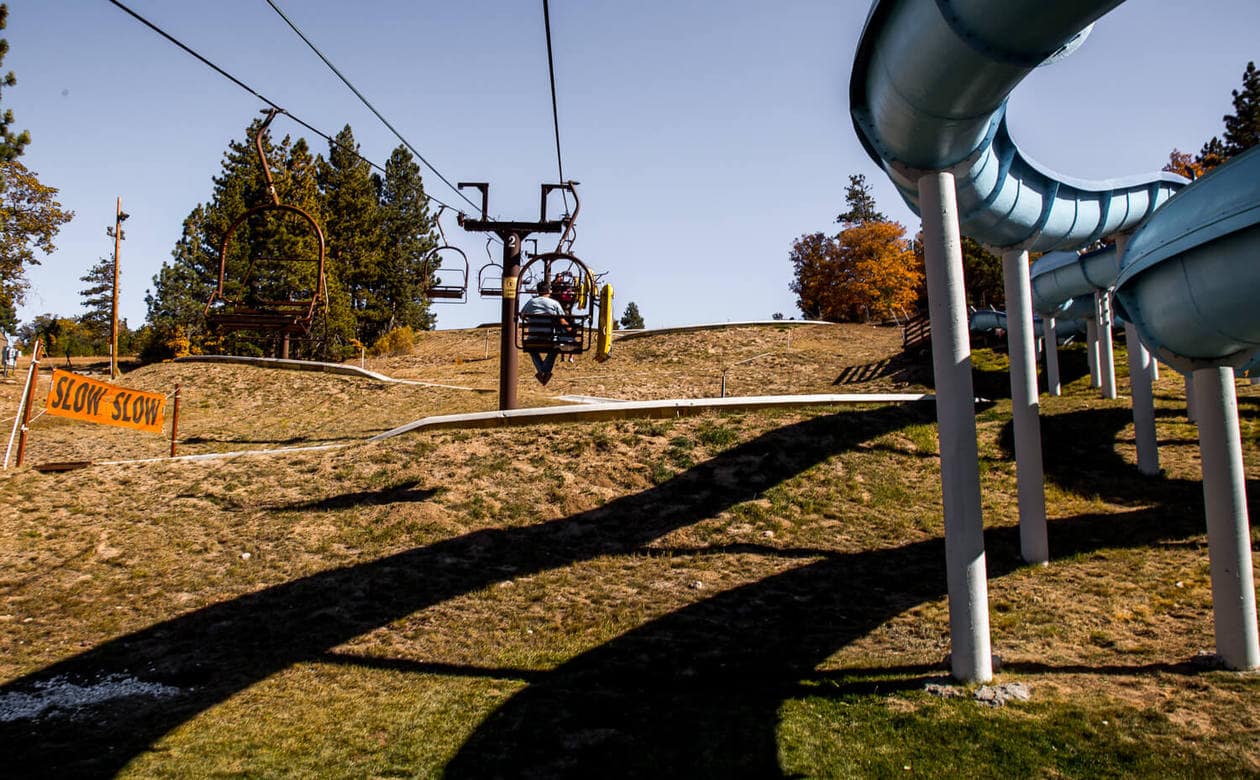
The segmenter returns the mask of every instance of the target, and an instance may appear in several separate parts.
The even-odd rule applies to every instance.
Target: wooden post
[[[177,442],[180,402],[180,397],[181,385],[177,384],[174,391],[173,398],[172,424],[170,454],[171,457],[175,457],[177,448]]]
[[[23,463],[31,408],[33,404],[38,382],[39,364],[42,342],[37,339],[32,352],[32,360],[28,376],[28,383],[25,400],[23,406],[19,442],[16,463],[17,467],[21,467]]]

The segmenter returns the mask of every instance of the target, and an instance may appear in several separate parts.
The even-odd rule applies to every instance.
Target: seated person
[[[550,381],[559,350],[560,341],[569,334],[570,323],[560,303],[550,297],[550,284],[546,279],[538,283],[535,296],[521,308],[521,325],[525,330],[522,341],[536,368],[536,377],[544,386]],[[544,352],[535,345],[544,343],[549,347]]]

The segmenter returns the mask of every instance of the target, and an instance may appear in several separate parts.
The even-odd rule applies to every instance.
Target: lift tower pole
[[[458,220],[459,225],[469,232],[485,232],[497,234],[504,244],[502,283],[499,394],[499,410],[517,409],[517,390],[519,355],[516,346],[515,319],[522,246],[523,241],[532,233],[561,233],[567,230],[571,219],[568,215],[558,220],[547,220],[547,200],[550,192],[559,189],[572,191],[577,182],[541,185],[540,220],[535,222],[491,220],[487,216],[489,183],[481,182],[459,182],[458,188],[476,188],[481,194],[481,219],[471,219],[460,213]]]

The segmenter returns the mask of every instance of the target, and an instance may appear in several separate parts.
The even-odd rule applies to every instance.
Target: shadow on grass
[[[938,539],[885,550],[837,555],[725,592],[647,623],[589,652],[576,656],[515,695],[481,724],[444,771],[447,777],[553,776],[682,777],[709,776],[782,777],[776,728],[783,701],[796,696],[826,696],[850,693],[847,685],[808,688],[801,683],[821,678],[814,668],[846,645],[861,638],[906,608],[945,596],[944,542]],[[1122,516],[1085,515],[1052,523],[1051,541],[1063,557],[1096,547],[1137,547],[1198,531],[1198,525],[1183,518],[1170,524],[1158,508]],[[858,679],[854,690],[889,692],[917,687],[945,674],[945,668],[878,669],[884,680]],[[1018,569],[1018,529],[1004,528],[986,533],[989,576],[1000,577]]]
[[[398,503],[410,503],[427,501],[437,494],[438,490],[418,487],[419,481],[412,481],[379,490],[352,492],[326,498],[282,505],[270,505],[265,507],[267,511],[276,512],[307,511],[321,511],[345,509],[363,506],[386,505]]]
[[[240,437],[232,437],[220,438],[201,436],[194,436],[180,439],[179,444],[185,445],[220,444],[245,445],[270,445],[291,446],[315,442],[322,443],[341,441],[362,441],[368,433],[378,432],[376,428],[361,435],[356,435],[332,437],[313,436],[296,436],[287,438],[255,439]]]
[[[139,697],[110,701],[76,717],[0,723],[0,744],[8,745],[5,770],[10,775],[114,774],[168,731],[234,694],[294,664],[319,658],[332,647],[411,613],[504,580],[599,557],[634,552],[670,532],[720,512],[865,441],[901,427],[930,420],[931,410],[906,406],[822,416],[771,431],[691,469],[660,486],[609,503],[593,511],[527,527],[481,531],[364,563],[313,575],[202,609],[111,641],[0,687],[0,692],[27,691],[58,676],[86,683],[117,674],[178,687],[182,692],[159,702]],[[733,472],[744,490],[731,491],[726,481]]]
[[[904,407],[830,415],[778,429],[727,451],[656,488],[606,504],[596,511],[522,528],[484,531],[276,586],[176,618],[107,643],[3,686],[2,691],[26,691],[57,676],[90,682],[115,673],[180,687],[180,695],[159,702],[138,698],[111,701],[75,718],[0,723],[0,742],[9,746],[5,770],[11,775],[114,774],[166,733],[217,703],[297,662],[329,660],[330,648],[413,612],[504,580],[603,556],[633,553],[675,529],[697,522],[865,441],[925,419],[924,412]],[[797,568],[730,590],[653,620],[546,673],[520,671],[532,683],[483,721],[446,769],[448,776],[781,775],[776,735],[779,707],[826,658],[907,608],[945,595],[944,542],[940,539],[848,555],[815,552]],[[1199,533],[1198,516],[1157,507],[1122,515],[1087,515],[1051,524],[1051,548],[1062,557],[1101,547],[1136,547]],[[1019,569],[1017,529],[1005,528],[986,533],[990,577]],[[1198,484],[1167,483],[1161,497],[1175,504],[1189,504]],[[1081,432],[1095,441],[1114,436],[1114,426],[1093,424]],[[744,491],[732,491],[715,475],[734,471]]]

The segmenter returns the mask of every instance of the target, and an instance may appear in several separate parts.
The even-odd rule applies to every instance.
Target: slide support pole
[[[1101,393],[1103,398],[1113,400],[1117,398],[1112,330],[1112,316],[1111,295],[1109,290],[1103,290],[1095,293],[1098,328],[1098,358]]]
[[[1061,385],[1055,327],[1056,323],[1054,317],[1043,317],[1043,336],[1048,394],[1057,397],[1061,395]]]
[[[1007,327],[1014,437],[1016,460],[1021,556],[1026,563],[1043,564],[1049,561],[1036,363],[1028,254],[1027,250],[1007,250],[1002,253],[1003,272],[1007,310]]]
[[[1256,598],[1251,553],[1251,544],[1234,375],[1230,366],[1194,370],[1195,408],[1198,418],[1205,510],[1207,525],[1217,653],[1228,669],[1249,670],[1260,667],[1260,642],[1257,630]]]
[[[917,181],[922,214],[940,448],[951,640],[950,669],[954,678],[967,683],[988,682],[992,677],[987,588],[969,336],[954,176],[946,171],[925,174]]]

